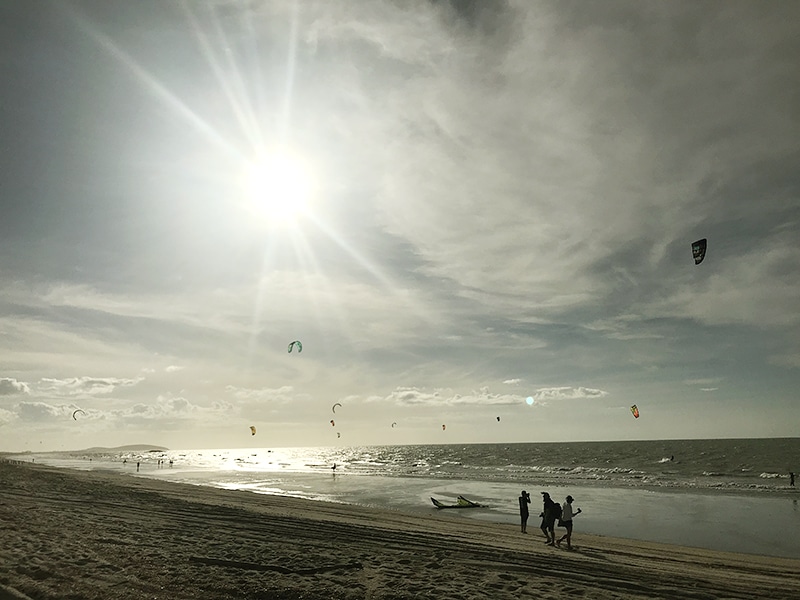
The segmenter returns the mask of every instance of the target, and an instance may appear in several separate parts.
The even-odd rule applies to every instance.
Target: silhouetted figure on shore
[[[573,512],[572,507],[573,497],[569,494],[566,498],[566,502],[562,509],[562,515],[560,525],[566,528],[567,533],[557,540],[556,543],[559,547],[562,541],[566,540],[567,544],[567,549],[572,550],[571,539],[573,528],[573,518],[582,512],[579,507],[576,512]]]
[[[521,532],[526,534],[527,521],[529,516],[529,512],[528,505],[531,503],[530,494],[523,489],[519,498],[518,498],[521,522]]]

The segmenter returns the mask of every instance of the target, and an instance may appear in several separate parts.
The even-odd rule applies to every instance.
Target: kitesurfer
[[[559,525],[565,527],[567,531],[565,535],[564,535],[556,541],[556,544],[560,546],[560,543],[565,540],[567,541],[567,549],[572,550],[571,537],[573,529],[573,524],[572,522],[573,518],[582,512],[579,507],[576,512],[573,512],[572,503],[574,500],[572,496],[568,495],[562,509],[562,514]]]
[[[795,486],[795,476],[794,472],[790,472],[789,474],[790,478],[790,486],[793,487]]]
[[[529,512],[528,505],[531,501],[529,493],[524,490],[523,489],[519,498],[518,498],[521,522],[521,532],[526,534],[527,521],[529,516]]]

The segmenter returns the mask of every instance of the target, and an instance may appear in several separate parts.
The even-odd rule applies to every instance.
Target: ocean
[[[800,438],[770,439],[693,440],[343,447],[205,449],[134,452],[62,452],[16,455],[20,459],[66,468],[112,470],[127,474],[193,484],[407,511],[444,518],[467,518],[519,525],[517,498],[523,488],[531,493],[532,502],[528,530],[534,544],[541,542],[538,516],[542,490],[561,503],[569,493],[583,512],[576,518],[574,539],[578,546],[581,532],[729,551],[800,558],[800,493],[790,485],[789,472],[800,468]],[[460,494],[481,504],[481,508],[439,511],[432,506],[431,496],[450,504]]]

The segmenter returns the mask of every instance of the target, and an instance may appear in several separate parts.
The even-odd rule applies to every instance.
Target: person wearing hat
[[[548,545],[554,545],[555,539],[554,529],[557,516],[557,505],[551,498],[548,492],[541,492],[543,499],[543,510],[540,516],[542,520],[540,527],[546,538]]]
[[[531,501],[530,494],[523,490],[522,489],[521,495],[518,499],[520,512],[521,522],[521,532],[526,534],[527,521],[529,516],[529,512],[528,505]]]
[[[574,500],[572,496],[568,495],[562,510],[561,524],[567,529],[567,533],[557,540],[556,544],[560,546],[560,543],[565,540],[567,541],[567,549],[572,550],[571,538],[573,527],[573,518],[582,512],[579,507],[576,512],[573,512],[572,505]]]

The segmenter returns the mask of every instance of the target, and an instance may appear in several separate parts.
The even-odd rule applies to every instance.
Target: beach
[[[583,534],[576,520],[573,551],[546,546],[533,516],[525,536],[513,525],[431,516],[161,481],[98,471],[76,471],[22,463],[0,463],[0,599],[251,598],[299,599],[512,598],[800,598],[800,560],[729,553]]]

